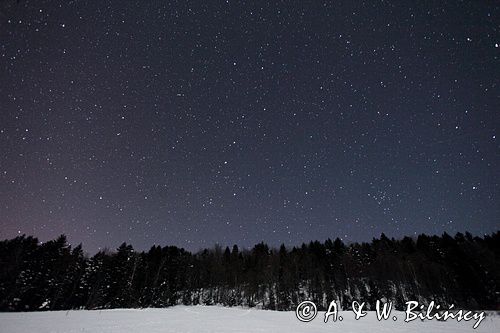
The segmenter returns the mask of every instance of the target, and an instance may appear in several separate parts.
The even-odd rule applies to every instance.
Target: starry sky
[[[370,240],[383,232],[390,237],[463,232],[487,234],[500,228],[499,55],[499,3],[492,1],[108,1],[4,0],[0,2],[0,238],[12,238],[19,234],[36,235],[42,242],[64,233],[72,244],[82,243],[89,253],[105,247],[116,248],[123,240],[142,250],[154,244],[177,245],[192,251],[218,244],[248,247],[262,240],[274,246],[338,237],[346,242]]]

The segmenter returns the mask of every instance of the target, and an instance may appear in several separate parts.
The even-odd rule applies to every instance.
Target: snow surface
[[[308,323],[300,322],[295,316],[295,312],[283,312],[236,308],[227,308],[215,306],[176,306],[162,309],[118,309],[114,310],[33,312],[9,313],[0,313],[0,333],[32,332],[41,333],[70,333],[75,332],[98,333],[157,333],[214,332],[220,333],[235,332],[285,332],[289,333],[302,332],[313,332],[317,333],[341,331],[342,333],[357,332],[424,332],[428,333],[435,332],[500,332],[500,317],[496,315],[487,316],[476,330],[472,329],[475,321],[461,322],[450,320],[446,322],[416,320],[405,324],[403,312],[392,312],[397,316],[398,320],[377,321],[376,317],[374,312],[369,312],[367,316],[356,321],[352,312],[340,312],[344,319],[343,321],[323,323],[324,313],[320,311],[314,320]]]

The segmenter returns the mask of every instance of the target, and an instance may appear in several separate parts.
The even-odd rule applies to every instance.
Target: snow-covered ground
[[[178,306],[164,309],[125,309],[94,311],[64,311],[42,312],[8,313],[0,313],[0,333],[7,333],[21,332],[26,333],[86,332],[97,333],[154,333],[215,332],[219,333],[234,332],[315,332],[315,333],[340,331],[344,333],[355,332],[429,332],[500,332],[500,317],[495,315],[486,317],[477,329],[473,329],[473,321],[459,323],[450,319],[446,322],[416,320],[405,324],[403,312],[392,312],[397,316],[397,320],[377,321],[376,317],[374,312],[369,312],[367,316],[356,321],[352,312],[340,312],[344,319],[343,321],[323,323],[324,313],[320,312],[314,320],[308,323],[300,322],[296,317],[294,312],[283,312],[236,308],[228,308],[213,306]]]

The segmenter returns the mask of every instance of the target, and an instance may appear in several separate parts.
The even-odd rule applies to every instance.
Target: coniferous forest
[[[245,249],[215,246],[196,253],[191,253],[175,246],[153,246],[148,252],[136,252],[131,245],[124,243],[115,251],[102,251],[92,256],[85,255],[82,246],[70,247],[64,235],[42,244],[34,237],[22,236],[0,242],[0,311],[9,311],[166,307],[180,304],[191,305],[195,304],[257,307],[276,310],[293,310],[297,304],[306,299],[314,301],[320,309],[325,309],[331,300],[336,300],[346,310],[354,299],[364,301],[372,310],[377,299],[392,301],[396,308],[402,309],[406,301],[415,300],[425,303],[432,300],[444,305],[455,304],[455,308],[478,309],[498,309],[500,290],[500,231],[483,237],[473,237],[470,233],[436,236],[421,235],[416,238],[390,239],[383,234],[369,243],[344,244],[340,239],[313,242],[289,249],[283,245],[276,249],[261,242],[250,249]]]

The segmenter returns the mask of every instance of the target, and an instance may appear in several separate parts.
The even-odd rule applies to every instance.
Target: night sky
[[[479,235],[500,229],[500,113],[499,106],[500,5],[494,1],[244,1],[26,1],[4,0],[0,2],[0,238],[11,238],[20,234],[35,235],[43,242],[64,233],[71,244],[81,243],[89,253],[105,247],[114,248],[125,241],[141,251],[155,244],[180,246],[192,251],[219,244],[248,247],[263,240],[273,246],[339,237],[346,242],[370,240],[383,232],[390,237],[463,232]]]

